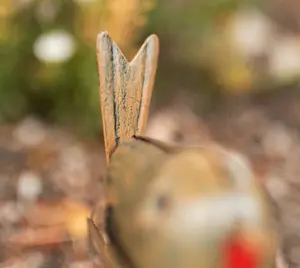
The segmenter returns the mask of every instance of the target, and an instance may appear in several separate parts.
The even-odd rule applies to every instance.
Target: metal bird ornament
[[[97,46],[103,126],[108,169],[106,182],[105,231],[98,230],[92,218],[88,222],[92,237],[92,243],[101,256],[106,268],[269,268],[274,267],[277,242],[275,228],[263,189],[255,179],[250,166],[246,160],[238,154],[211,143],[197,147],[183,147],[170,145],[143,136],[147,121],[150,102],[157,64],[158,52],[158,38],[153,34],[147,39],[133,60],[129,63],[107,32],[101,32],[98,37]]]

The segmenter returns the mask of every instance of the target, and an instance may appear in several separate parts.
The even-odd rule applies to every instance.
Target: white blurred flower
[[[41,0],[36,10],[36,15],[37,19],[41,22],[53,22],[56,17],[58,13],[58,6],[54,1],[48,0],[43,0],[42,2]]]
[[[73,37],[68,32],[61,30],[55,30],[42,35],[37,39],[34,45],[34,54],[40,61],[45,62],[54,63],[58,63],[66,61],[71,58],[74,54],[75,50],[75,41]]]
[[[236,13],[231,21],[230,30],[231,39],[238,50],[242,53],[247,56],[255,56],[259,55],[264,52],[268,44],[268,39],[271,33],[271,22],[261,13],[255,9],[245,9],[247,10],[242,10]]]
[[[275,41],[270,51],[270,71],[271,75],[280,78],[288,78],[300,75],[300,39],[292,36],[291,37],[283,37]]]
[[[73,1],[79,4],[89,4],[95,2],[95,0],[75,0]]]
[[[35,0],[16,0],[18,1],[14,1],[16,2],[14,3],[17,8],[21,8],[25,7],[33,2]]]

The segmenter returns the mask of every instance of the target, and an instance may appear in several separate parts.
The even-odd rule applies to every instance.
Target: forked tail
[[[146,127],[157,65],[159,47],[157,35],[152,35],[148,37],[132,61],[128,62],[124,55],[105,30],[98,35],[97,44],[97,49],[98,67],[100,82],[100,98],[104,138],[107,164],[109,163],[110,156],[115,147],[121,142],[128,140],[134,135],[143,135]]]

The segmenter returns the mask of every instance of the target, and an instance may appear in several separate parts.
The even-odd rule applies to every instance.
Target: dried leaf
[[[53,244],[58,244],[64,242],[68,240],[66,231],[64,227],[62,226],[53,226],[51,227],[47,227],[35,229],[29,228],[24,229],[17,233],[12,235],[8,238],[8,243],[14,245],[14,246],[25,247],[31,247],[48,245]]]
[[[46,203],[41,203],[43,202],[39,203],[36,203],[36,204],[25,211],[25,217],[31,226],[46,226],[61,225],[66,223],[67,219],[66,214],[66,210],[62,203],[50,203],[52,204]]]

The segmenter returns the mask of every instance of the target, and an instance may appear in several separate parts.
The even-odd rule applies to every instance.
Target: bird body
[[[259,184],[254,178],[249,165],[241,156],[233,152],[229,152],[215,145],[190,148],[168,147],[151,140],[135,138],[131,141],[121,144],[115,151],[111,158],[108,170],[108,193],[112,196],[111,203],[110,227],[109,234],[128,256],[135,267],[182,268],[188,264],[189,268],[204,267],[209,268],[221,267],[236,268],[235,263],[239,260],[231,260],[240,254],[241,263],[239,267],[245,267],[253,261],[257,264],[248,267],[273,267],[273,256],[276,244],[274,228],[272,224],[270,211],[263,198],[264,194]]]
[[[250,165],[241,155],[211,143],[196,147],[182,147],[168,144],[142,136],[147,122],[149,103],[156,68],[158,45],[154,36],[148,38],[132,62],[128,63],[105,31],[98,38],[98,55],[100,82],[100,90],[107,159],[106,200],[106,232],[97,234],[95,225],[90,219],[89,226],[94,232],[96,243],[101,251],[105,250],[108,254],[102,254],[106,268],[230,268],[274,268],[276,245],[276,231],[272,221],[271,213],[262,187],[255,178]],[[123,60],[114,61],[115,57]],[[137,74],[132,78],[131,73]],[[131,96],[127,102],[126,97]],[[108,241],[103,238],[108,236]]]

